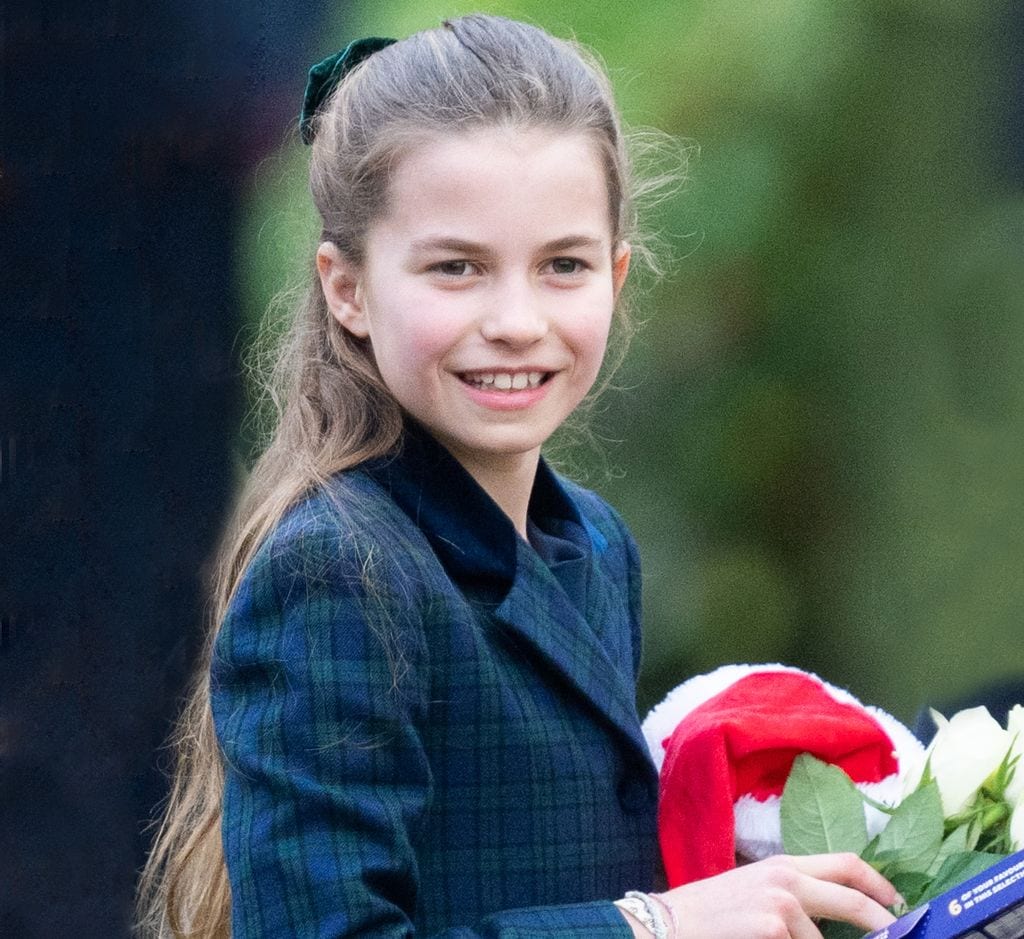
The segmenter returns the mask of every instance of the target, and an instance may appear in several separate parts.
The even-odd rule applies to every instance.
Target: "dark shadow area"
[[[0,543],[0,935],[13,939],[127,936],[133,887],[149,841],[144,822],[166,789],[154,754],[168,731],[201,639],[203,570],[222,524],[233,486],[230,448],[242,410],[235,345],[239,326],[232,241],[239,193],[257,161],[280,143],[299,106],[319,4],[290,7],[260,3],[53,4],[16,1],[0,8],[0,275],[3,281],[3,354],[0,372]]]

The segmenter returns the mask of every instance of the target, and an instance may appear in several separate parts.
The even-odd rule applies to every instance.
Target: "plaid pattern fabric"
[[[542,464],[530,511],[536,524],[567,533],[586,550],[588,567],[583,594],[573,599],[475,482],[436,445],[409,447],[400,459],[344,474],[289,512],[247,570],[216,641],[211,674],[214,717],[226,770],[222,835],[232,889],[234,938],[443,935],[454,937],[631,936],[612,900],[630,889],[652,889],[655,880],[657,778],[641,736],[634,700],[639,644],[639,577],[635,547],[619,518],[595,495],[558,479]]]

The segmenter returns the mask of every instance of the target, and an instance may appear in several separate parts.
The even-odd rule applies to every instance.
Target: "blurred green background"
[[[1024,675],[1024,447],[1024,199],[1009,142],[1011,35],[1008,4],[938,0],[638,0],[630,4],[526,0],[516,3],[396,1],[349,3],[325,29],[310,64],[361,34],[402,36],[452,15],[479,9],[525,19],[592,46],[609,67],[627,123],[671,133],[690,158],[686,183],[645,219],[661,239],[667,276],[645,284],[635,306],[644,323],[616,380],[589,419],[594,440],[556,451],[561,461],[620,508],[640,544],[645,566],[646,654],[639,699],[642,712],[682,679],[722,663],[780,661],[803,666],[910,721],[923,704],[950,701],[1000,677]],[[306,189],[306,153],[293,134],[254,176],[239,243],[239,274],[254,329],[281,288],[305,283],[317,231]]]

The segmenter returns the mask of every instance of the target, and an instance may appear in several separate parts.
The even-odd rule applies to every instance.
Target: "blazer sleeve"
[[[357,550],[333,520],[311,515],[286,521],[262,548],[243,577],[215,643],[210,675],[213,713],[225,770],[222,837],[232,896],[233,938],[413,937],[418,884],[415,843],[420,822],[432,801],[432,778],[420,731],[428,711],[429,662],[423,643],[423,621],[433,601],[415,577],[403,577],[392,559],[370,549]],[[631,937],[631,931],[610,901],[494,913],[476,927],[447,930],[446,937]]]

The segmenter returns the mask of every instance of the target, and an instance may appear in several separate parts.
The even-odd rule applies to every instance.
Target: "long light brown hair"
[[[223,768],[210,705],[209,668],[214,639],[239,582],[259,546],[291,506],[336,473],[393,450],[401,438],[402,413],[380,378],[368,342],[353,338],[329,313],[314,270],[310,285],[285,338],[267,390],[278,414],[272,438],[251,472],[221,546],[213,579],[209,634],[184,707],[169,743],[175,757],[172,785],[139,886],[136,913],[137,934],[144,937],[230,937],[231,897],[221,838]],[[432,137],[480,127],[542,128],[587,134],[597,147],[605,170],[614,244],[629,239],[636,250],[634,187],[624,135],[605,73],[589,52],[533,26],[493,16],[470,15],[410,37],[375,53],[345,77],[317,119],[310,164],[310,189],[322,222],[322,235],[357,265],[362,261],[366,231],[387,209],[389,175],[403,155]]]

